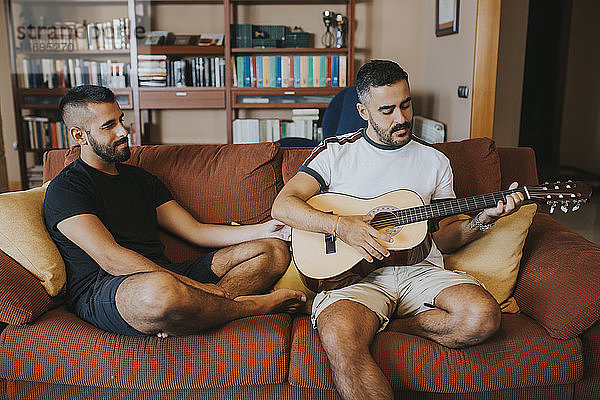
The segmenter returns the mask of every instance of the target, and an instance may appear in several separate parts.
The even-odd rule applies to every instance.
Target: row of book
[[[190,86],[195,87],[225,87],[225,59],[222,57],[196,57],[176,59],[167,57],[166,55],[138,55],[138,71],[139,85],[146,87],[159,87],[163,86],[182,87]]]
[[[314,140],[318,142],[322,140],[322,129],[318,127],[319,113],[319,109],[293,109],[291,120],[269,119],[237,119],[233,121],[233,143],[251,143],[275,141],[288,137],[299,137]]]
[[[26,149],[42,149],[55,148],[53,149],[69,148],[71,144],[71,139],[66,126],[62,121],[52,122],[46,117],[34,116],[25,116],[22,121]]]
[[[124,88],[130,86],[130,63],[114,62],[110,60],[104,61],[91,61],[80,59],[55,59],[39,58],[27,59],[22,59],[22,72],[19,76],[19,86],[22,88],[70,88],[84,84],[89,84],[100,85],[113,88]]]
[[[234,87],[255,87],[259,88],[272,87],[347,87],[347,56],[343,55],[336,56],[243,56],[235,57],[232,62]]]
[[[16,34],[17,40],[20,44],[20,49],[37,52],[68,52],[86,50],[117,50],[130,48],[130,25],[129,18],[115,18],[105,22],[87,23],[84,19],[83,23],[73,22],[59,22],[46,26],[18,26]]]
[[[29,188],[39,187],[42,186],[43,182],[43,166],[41,165],[35,165],[33,166],[28,168],[27,170],[27,174],[28,178]]]

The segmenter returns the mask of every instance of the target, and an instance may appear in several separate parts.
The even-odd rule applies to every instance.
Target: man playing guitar
[[[359,282],[342,288],[319,292],[313,303],[312,320],[328,357],[337,389],[344,399],[393,399],[393,393],[389,383],[369,352],[369,347],[376,333],[384,329],[419,335],[451,348],[462,348],[486,341],[500,326],[500,309],[493,297],[472,277],[444,269],[441,252],[451,252],[485,234],[485,230],[498,219],[518,210],[524,198],[520,191],[508,195],[493,208],[486,208],[470,220],[459,220],[453,216],[440,221],[438,230],[432,233],[433,243],[428,256],[416,265],[383,267],[375,270]],[[369,225],[372,215],[339,215],[320,211],[307,204],[307,200],[319,192],[335,192],[362,198],[372,198],[397,189],[409,189],[417,193],[427,205],[436,200],[454,198],[453,175],[449,161],[443,153],[411,139],[413,112],[407,73],[394,61],[374,60],[360,67],[356,82],[359,99],[357,106],[360,116],[369,123],[366,129],[327,139],[317,146],[295,175],[285,186],[274,201],[272,216],[298,230],[330,234],[356,249],[367,261],[382,260],[391,253],[378,241],[391,242],[393,237]]]

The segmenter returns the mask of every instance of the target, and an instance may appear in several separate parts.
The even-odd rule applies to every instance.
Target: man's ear
[[[81,146],[85,145],[87,144],[87,140],[82,129],[78,127],[73,127],[71,128],[70,128],[69,132],[72,138],[75,142]]]
[[[356,105],[358,112],[360,116],[363,120],[368,121],[369,119],[369,117],[367,109],[364,104],[363,104],[359,102]]]

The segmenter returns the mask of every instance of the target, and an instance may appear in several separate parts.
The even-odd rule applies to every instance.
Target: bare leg
[[[286,289],[282,289],[269,294],[233,300],[206,292],[185,284],[169,273],[160,271],[133,275],[123,281],[116,292],[116,304],[120,315],[134,328],[144,333],[166,335],[183,335],[194,334],[206,329],[221,325],[235,319],[255,315],[283,312],[296,309],[301,302],[305,301],[305,295],[301,292]]]
[[[443,289],[435,299],[435,309],[421,313],[413,317],[392,320],[389,326],[390,330],[413,334],[424,337],[450,348],[463,348],[483,342],[499,329],[501,317],[499,306],[492,296],[480,286],[473,284],[460,284]]]
[[[387,379],[370,354],[369,347],[379,327],[379,319],[374,313],[361,304],[348,300],[341,300],[334,303],[322,311],[317,320],[317,324],[321,342],[329,360],[337,390],[345,400],[356,399],[366,399],[389,400],[393,399],[393,392]]]
[[[244,295],[263,293],[273,285],[286,271],[290,262],[290,257],[287,244],[279,239],[260,239],[220,249],[215,253],[211,267],[217,276],[222,277],[218,284],[233,297]]]

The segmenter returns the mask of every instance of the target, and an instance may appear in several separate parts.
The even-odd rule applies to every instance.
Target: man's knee
[[[459,312],[456,325],[457,329],[456,346],[452,347],[462,348],[472,346],[481,343],[489,338],[499,329],[501,321],[501,314],[500,309],[496,301],[492,299],[486,299],[481,301],[469,304],[465,304],[464,309]]]
[[[122,283],[117,292],[117,306],[131,308],[135,308],[139,315],[151,320],[162,320],[173,314],[181,300],[182,292],[185,289],[179,280],[169,273],[162,270],[134,275],[128,278]]]
[[[268,256],[269,260],[271,260],[271,264],[270,266],[274,272],[282,275],[287,269],[289,265],[291,259],[289,249],[287,243],[279,239],[271,238],[261,241],[264,247],[264,251]]]

